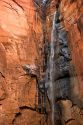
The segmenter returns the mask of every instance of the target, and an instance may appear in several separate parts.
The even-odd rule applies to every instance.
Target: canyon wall
[[[82,45],[83,37],[82,39],[83,21],[83,2],[80,0],[81,1],[75,0],[77,1],[71,0],[60,0],[58,1],[51,1],[50,5],[47,8],[47,10],[46,15],[47,13],[46,22],[47,29],[46,32],[46,37],[49,42],[53,42],[54,48],[54,52],[51,50],[52,55],[48,54],[50,56],[52,56],[51,60],[53,59],[50,64],[52,69],[54,70],[49,70],[51,75],[50,78],[53,83],[51,91],[52,93],[51,97],[49,95],[49,98],[51,98],[54,96],[54,98],[52,99],[50,99],[52,102],[52,106],[55,102],[56,108],[55,106],[56,111],[55,111],[53,116],[57,125],[62,123],[64,125],[66,124],[71,125],[81,125],[83,124],[82,117],[83,99],[83,95],[82,88],[83,90],[82,81],[82,50]],[[62,110],[58,113],[57,109],[56,109],[57,105],[60,106],[60,110]],[[55,27],[53,27],[53,26],[54,14],[55,16]],[[51,44],[52,49],[53,49],[52,45]],[[54,33],[51,32],[53,31]],[[81,57],[80,59],[78,58]],[[54,103],[53,100],[53,99],[54,99]]]
[[[44,51],[44,46],[46,42],[50,44],[51,40],[51,36],[53,15],[59,6],[60,15],[59,20],[61,20],[61,25],[63,25],[68,37],[68,47],[70,51],[71,55],[71,60],[70,64],[72,64],[74,68],[70,69],[72,74],[74,74],[74,82],[71,77],[71,81],[74,87],[73,91],[77,94],[73,97],[74,99],[78,97],[78,99],[75,104],[72,105],[72,103],[69,99],[61,101],[60,103],[62,107],[62,121],[64,125],[83,125],[82,116],[83,118],[82,108],[81,104],[83,97],[83,90],[82,92],[83,86],[83,75],[82,71],[83,67],[82,63],[83,51],[83,0],[60,0],[62,1],[54,0],[48,1],[44,7],[42,7],[42,1],[32,0],[1,0],[0,3],[0,84],[0,125],[36,125],[51,125],[51,116],[50,106],[48,106],[47,113],[41,113],[38,108],[38,97],[37,80],[37,76],[32,76],[26,73],[26,70],[22,69],[24,65],[28,65],[33,68],[36,66],[38,67],[38,78],[41,80],[44,74],[44,61],[45,56]],[[49,104],[48,100],[46,104]]]
[[[42,118],[45,122],[44,116],[37,113],[35,108],[37,103],[36,81],[35,78],[31,78],[29,75],[28,77],[22,67],[23,65],[28,64],[34,66],[37,61],[35,61],[39,59],[38,49],[39,45],[41,50],[42,45],[41,45],[43,37],[41,20],[36,9],[32,0],[15,0],[17,1],[9,0],[1,0],[0,3],[0,84],[0,125],[8,125],[17,124],[22,125],[20,124],[27,125],[33,124],[36,125],[43,124]]]

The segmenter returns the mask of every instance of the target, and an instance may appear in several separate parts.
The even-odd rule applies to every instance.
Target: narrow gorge
[[[0,84],[0,125],[83,125],[83,72],[83,39],[83,0],[1,0],[0,3]]]

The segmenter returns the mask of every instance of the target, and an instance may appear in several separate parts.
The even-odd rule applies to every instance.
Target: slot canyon
[[[0,125],[83,125],[83,65],[83,5],[83,0],[0,0]]]

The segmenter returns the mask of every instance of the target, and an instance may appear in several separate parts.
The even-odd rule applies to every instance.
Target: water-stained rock
[[[55,111],[57,121],[56,124],[78,125],[83,124],[82,117],[83,117],[81,111],[80,107],[82,108],[83,87],[82,82],[83,84],[83,38],[82,36],[83,32],[82,27],[83,23],[83,13],[83,0],[1,0],[0,3],[0,125],[25,124],[31,124],[42,125],[47,124],[51,125],[51,113],[50,102],[51,98],[49,86],[50,77],[49,66],[50,49],[51,33],[53,19],[53,15],[59,6],[59,12],[57,12],[57,16],[55,21],[55,25],[57,34],[54,40],[56,43],[54,47],[55,49],[54,62],[55,66],[54,71],[57,71],[53,74],[54,78],[55,102]],[[40,97],[43,101],[40,106],[45,108],[46,108],[48,112],[43,112],[44,114],[39,114],[38,109],[38,105]],[[49,122],[46,121],[45,116],[47,117],[46,113],[48,114]],[[36,76],[38,74],[38,81],[36,81]],[[37,82],[39,82],[39,88],[38,90]],[[27,64],[23,71],[23,66]],[[37,62],[36,65],[37,67],[33,67],[35,66],[35,61]],[[37,93],[41,91],[42,95]],[[72,95],[73,92],[77,95]],[[70,99],[71,101],[67,100]],[[34,119],[31,118],[34,117]]]

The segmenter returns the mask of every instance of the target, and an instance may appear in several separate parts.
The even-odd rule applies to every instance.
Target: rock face
[[[81,112],[83,107],[82,90],[83,86],[82,85],[82,73],[81,75],[82,69],[82,65],[81,63],[82,59],[83,58],[79,59],[79,55],[80,57],[82,52],[81,46],[82,48],[82,40],[83,42],[82,35],[82,26],[81,29],[80,30],[78,23],[81,17],[82,20],[83,9],[82,6],[82,1],[69,1],[63,0],[59,1],[52,1],[47,9],[47,16],[46,20],[47,30],[47,38],[49,42],[53,42],[53,47],[54,45],[53,49],[51,44],[51,47],[50,54],[48,54],[48,59],[46,60],[49,60],[49,56],[52,56],[51,60],[53,60],[54,61],[50,61],[50,65],[51,69],[49,71],[49,63],[47,68],[48,72],[48,76],[50,71],[51,76],[50,77],[52,83],[51,87],[48,83],[50,80],[47,81],[48,87],[49,99],[50,99],[52,103],[55,103],[55,109],[52,109],[54,114],[55,115],[52,114],[54,118],[53,125],[54,125],[54,121],[56,124],[56,125],[60,124],[61,125],[61,121],[63,125],[67,124],[72,125],[83,124],[83,121],[79,119],[82,117],[80,113]],[[52,24],[54,17],[55,14],[55,25],[54,29],[53,29]],[[52,5],[52,2],[56,3],[55,4],[55,9]],[[83,24],[81,20],[80,23],[81,27]],[[52,92],[51,98],[50,95],[50,91]],[[51,35],[53,30],[54,33],[52,34],[54,35]],[[54,49],[54,52],[51,50]],[[56,107],[59,106],[59,109]],[[75,110],[74,108],[76,108],[76,112]],[[49,88],[49,87],[51,88],[50,90]],[[78,119],[76,118],[79,117]],[[49,28],[50,26],[50,30]],[[81,48],[81,52],[80,50]],[[54,99],[53,97],[54,95]],[[62,116],[62,120],[61,118]]]
[[[49,99],[46,99],[48,95],[47,95],[46,91],[49,85],[46,83],[46,89],[44,84],[45,80],[42,80],[46,73],[48,74],[49,69],[48,68],[50,48],[49,49],[51,39],[52,23],[53,19],[53,15],[55,11],[59,10],[60,14],[57,20],[58,25],[60,22],[60,26],[63,26],[63,30],[58,29],[58,33],[59,43],[57,42],[56,53],[57,57],[55,59],[55,64],[57,64],[58,72],[61,66],[61,71],[55,74],[56,80],[56,84],[59,84],[60,78],[64,76],[65,80],[61,81],[61,85],[58,91],[62,90],[63,94],[61,98],[60,93],[55,93],[55,98],[59,97],[58,100],[61,107],[62,119],[62,125],[83,125],[82,116],[83,115],[82,110],[80,106],[78,106],[82,104],[83,94],[83,90],[82,92],[83,86],[82,84],[83,80],[83,63],[82,65],[83,59],[82,60],[83,54],[83,0],[53,0],[49,1],[35,0],[1,0],[0,3],[0,125],[40,125],[51,125],[51,113],[49,104]],[[63,89],[70,80],[73,86],[74,86],[72,91],[75,92],[75,96],[72,97],[74,102],[73,104],[71,98],[67,98],[65,93],[69,88],[67,90]],[[24,71],[23,66],[29,66],[27,70],[31,71],[29,74]],[[40,92],[37,86],[37,82],[40,83],[39,88],[44,89]],[[42,105],[43,111],[46,107],[47,112],[44,111],[40,112],[41,103]],[[66,75],[70,72],[71,75],[66,79]],[[66,43],[66,35],[68,40]],[[70,69],[70,65],[74,66]],[[58,43],[60,45],[58,50]]]
[[[26,76],[22,66],[27,64],[32,65],[34,65],[36,61],[39,57],[37,48],[41,42],[43,37],[42,34],[42,26],[40,18],[32,0],[3,0],[1,1],[0,2],[0,125],[24,124],[28,125],[33,124],[39,125],[41,123],[42,125],[45,120],[44,115],[39,115],[36,111],[37,97],[36,86],[36,82],[35,78],[31,78],[30,76]],[[44,121],[40,120],[44,118]],[[27,116],[25,119],[26,114]],[[29,118],[28,115],[28,113],[29,114]]]

